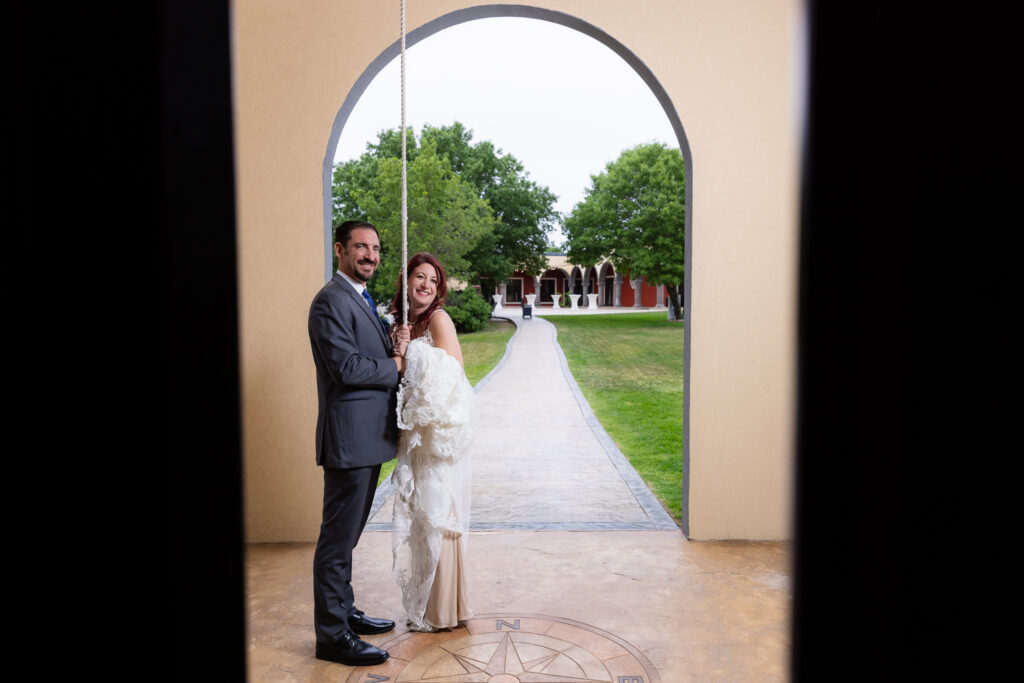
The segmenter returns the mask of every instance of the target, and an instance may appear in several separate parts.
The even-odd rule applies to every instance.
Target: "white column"
[[[642,278],[636,278],[638,279],[629,280],[634,289],[634,299],[633,308],[641,308],[641,288]]]
[[[622,278],[621,274],[617,272],[614,276],[614,292],[613,294],[614,298],[613,303],[615,307],[622,307]]]

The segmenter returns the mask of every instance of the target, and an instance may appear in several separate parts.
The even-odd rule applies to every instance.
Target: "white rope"
[[[402,259],[401,267],[403,313],[403,325],[408,325],[408,311],[410,307],[408,297],[408,276],[406,263],[408,263],[407,226],[408,213],[407,188],[406,115],[406,6],[405,0],[401,0],[401,186]]]

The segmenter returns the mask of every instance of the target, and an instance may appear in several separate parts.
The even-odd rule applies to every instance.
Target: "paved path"
[[[553,530],[646,530],[678,528],[598,422],[571,375],[556,337],[554,326],[539,316],[524,320],[516,317],[517,330],[500,365],[476,386],[480,415],[473,446],[473,499],[470,523],[473,530],[514,529]],[[389,480],[378,489],[367,531],[390,530],[392,489]]]

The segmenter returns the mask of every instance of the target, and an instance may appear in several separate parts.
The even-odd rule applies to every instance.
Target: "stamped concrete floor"
[[[390,488],[380,487],[369,527],[356,550],[354,582],[360,607],[372,615],[393,618],[401,624],[394,632],[366,638],[391,652],[391,660],[379,667],[353,669],[313,658],[311,566],[314,544],[251,544],[246,552],[250,681],[483,681],[494,683],[557,681],[606,681],[610,683],[673,683],[687,681],[785,681],[789,646],[790,547],[787,543],[688,542],[598,424],[570,375],[549,322],[536,318],[516,321],[519,327],[502,364],[476,387],[481,419],[473,449],[473,503],[468,551],[470,593],[476,617],[463,627],[439,634],[409,633],[402,625],[401,597],[390,575]]]

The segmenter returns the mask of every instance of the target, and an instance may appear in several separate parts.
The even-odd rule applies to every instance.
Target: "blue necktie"
[[[373,301],[366,288],[362,289],[362,295],[374,313],[376,313],[376,309]]]
[[[386,336],[388,332],[388,325],[377,313],[376,308],[371,297],[366,288],[362,289],[362,295],[370,307],[371,310],[378,319]]]

